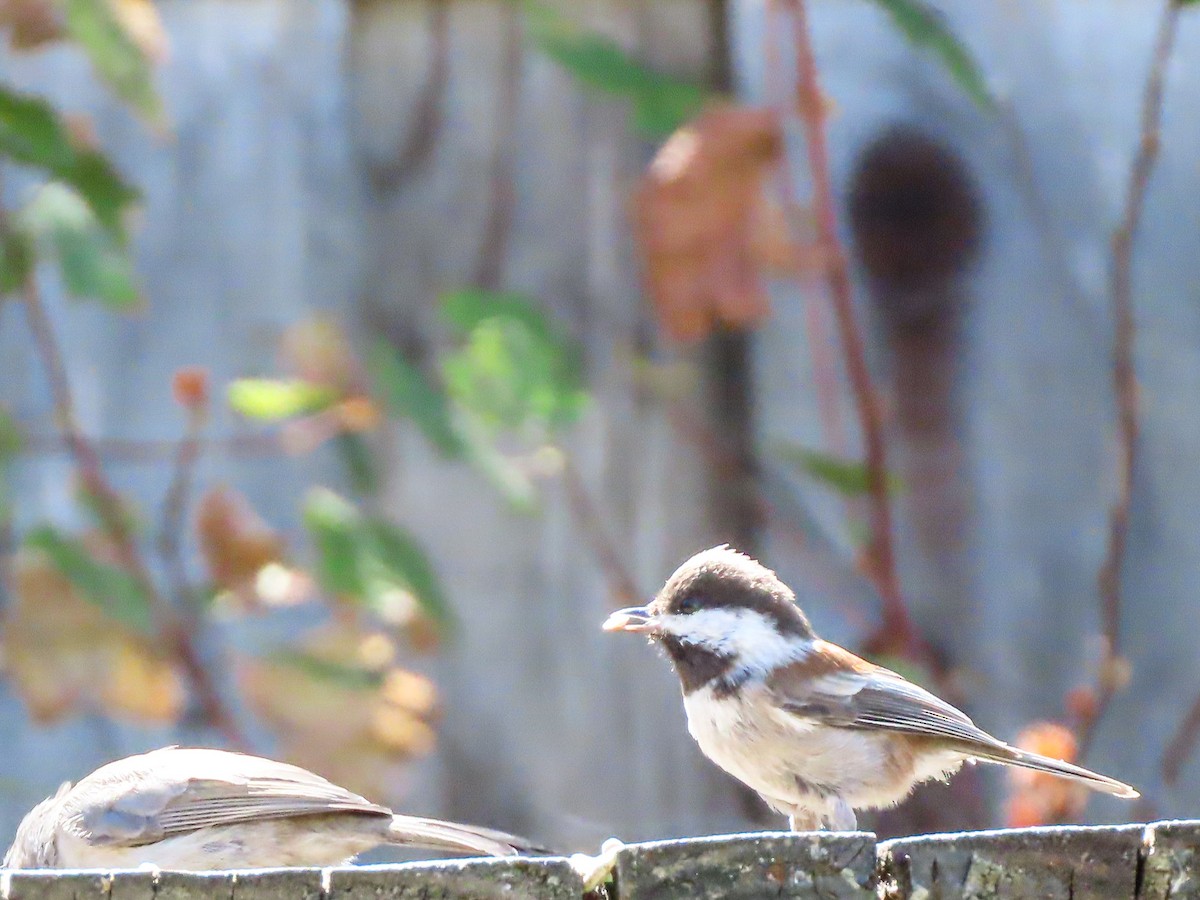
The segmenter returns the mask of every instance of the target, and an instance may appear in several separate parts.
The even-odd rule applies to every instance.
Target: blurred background
[[[687,734],[675,675],[652,648],[598,631],[609,610],[648,598],[691,553],[724,541],[757,555],[790,583],[820,631],[960,703],[987,730],[1139,785],[1138,805],[974,768],[863,824],[886,834],[965,827],[1195,816],[1199,778],[1195,583],[1200,576],[1200,268],[1200,13],[1184,0],[586,0],[6,0],[0,76],[0,462],[0,842],[36,801],[109,759],[171,743],[245,749],[294,761],[399,809],[491,825],[592,853],[606,836],[635,840],[784,824],[702,757]]]

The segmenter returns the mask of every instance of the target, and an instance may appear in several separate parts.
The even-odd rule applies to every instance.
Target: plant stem
[[[1159,155],[1166,70],[1176,39],[1181,6],[1178,0],[1165,0],[1150,67],[1143,94],[1138,145],[1131,166],[1123,211],[1111,242],[1110,298],[1114,323],[1112,374],[1118,421],[1118,493],[1110,513],[1107,552],[1098,574],[1098,592],[1104,645],[1097,683],[1096,712],[1079,724],[1079,754],[1082,759],[1090,745],[1098,723],[1110,707],[1113,696],[1121,687],[1120,625],[1122,601],[1122,576],[1127,548],[1131,507],[1135,479],[1139,425],[1139,401],[1134,358],[1135,330],[1132,291],[1132,269],[1134,242],[1141,220],[1150,179]]]
[[[827,280],[844,359],[865,446],[870,532],[865,558],[867,572],[882,599],[882,622],[870,642],[872,649],[897,651],[910,656],[927,657],[923,643],[913,627],[902,593],[896,571],[892,531],[892,514],[887,482],[887,454],[880,401],[872,383],[866,359],[865,347],[854,306],[848,258],[838,236],[838,221],[832,185],[826,136],[826,110],[813,50],[804,0],[781,0],[791,13],[797,68],[797,111],[803,122],[814,197],[816,223],[825,258]]]
[[[78,425],[70,383],[60,346],[34,279],[30,276],[23,286],[23,304],[34,343],[50,384],[58,426],[77,465],[84,488],[95,497],[98,515],[115,548],[120,565],[136,580],[150,604],[159,639],[179,664],[189,682],[206,721],[219,731],[232,746],[244,749],[247,745],[234,718],[225,705],[192,640],[191,632],[183,625],[176,612],[158,590],[142,558],[121,507],[118,495],[105,478],[99,456]]]

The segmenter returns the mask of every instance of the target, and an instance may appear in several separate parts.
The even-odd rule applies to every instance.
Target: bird
[[[1134,787],[1076,765],[1011,746],[978,728],[965,713],[904,677],[818,637],[789,589],[771,569],[726,544],[698,553],[679,566],[649,605],[616,610],[603,624],[604,631],[643,634],[664,650],[680,680],[689,732],[712,762],[751,788],[796,831],[855,831],[858,810],[885,808],[900,802],[921,781],[949,778],[964,762],[973,761],[1028,768],[1075,781],[1091,789],[1123,798],[1139,797]]]
[[[412,846],[473,855],[505,856],[546,853],[522,838],[483,828],[397,814],[298,766],[233,751],[170,746],[108,763],[72,786],[69,782],[23,817],[1,868],[140,868],[200,870],[338,865],[380,844]]]

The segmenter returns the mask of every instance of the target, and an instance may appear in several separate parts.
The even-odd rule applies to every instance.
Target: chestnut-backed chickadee
[[[304,769],[268,759],[219,750],[170,747],[107,764],[73,786],[65,783],[55,796],[40,803],[23,820],[3,862],[3,868],[135,868],[141,866],[188,870],[335,865],[380,844],[407,845],[460,853],[506,856],[524,852],[543,852],[519,838],[496,831],[431,819],[398,815]]]
[[[919,782],[949,776],[968,760],[1019,766],[1075,780],[1093,789],[1129,799],[1139,795],[1132,787],[1084,768],[1012,747],[977,728],[967,715],[899,675],[818,638],[789,590],[770,569],[723,545],[700,553],[683,563],[648,607],[619,610],[604,623],[604,630],[646,634],[665,649],[681,681],[689,730],[707,757],[760,794],[771,807],[788,816],[793,830],[856,828],[855,810],[887,807],[901,801]]]

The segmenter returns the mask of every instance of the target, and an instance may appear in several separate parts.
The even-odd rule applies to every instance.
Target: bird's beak
[[[653,616],[646,607],[630,607],[613,612],[602,625],[603,630],[611,632],[618,631],[640,633],[651,633],[654,629]]]

